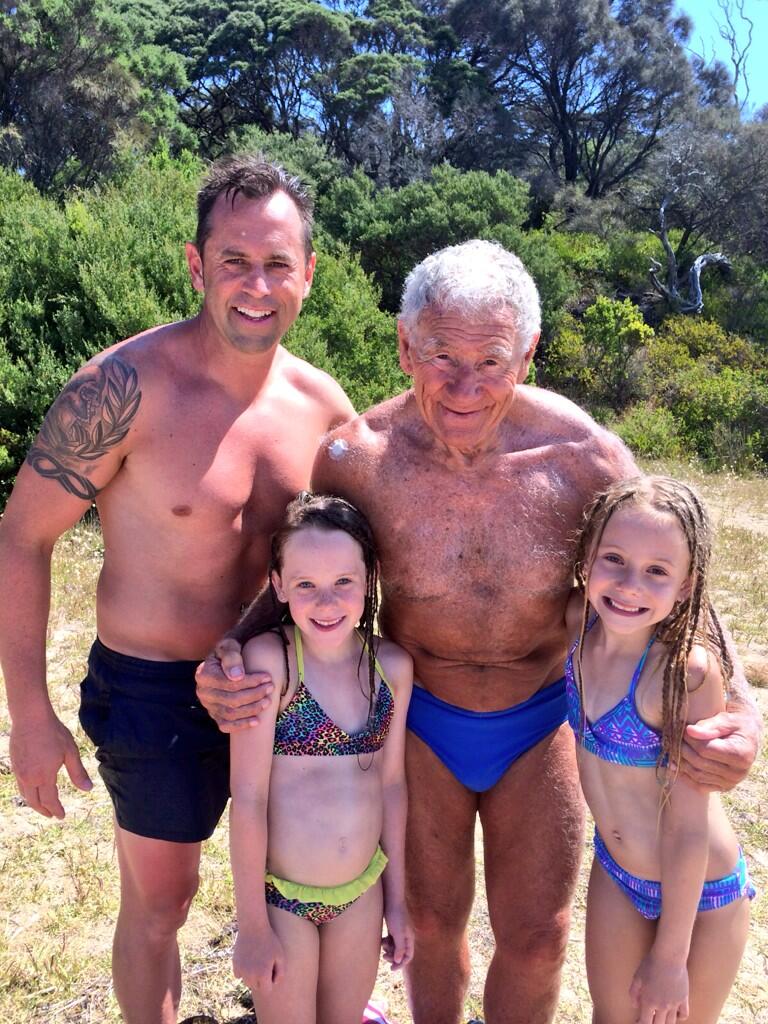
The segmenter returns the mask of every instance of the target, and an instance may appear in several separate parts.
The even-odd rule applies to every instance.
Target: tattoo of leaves
[[[83,500],[92,501],[99,491],[84,474],[84,463],[95,462],[124,439],[139,408],[141,397],[136,370],[118,358],[112,357],[102,364],[90,368],[65,388],[47,415],[37,440],[27,455],[27,462],[40,476],[57,480],[66,491]]]

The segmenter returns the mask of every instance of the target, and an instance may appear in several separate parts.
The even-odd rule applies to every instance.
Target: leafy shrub
[[[319,254],[312,290],[299,318],[286,337],[286,348],[334,376],[345,390],[358,412],[408,387],[408,380],[399,368],[395,317],[378,309],[379,291],[362,269],[358,258],[345,254]]]
[[[323,223],[353,250],[359,252],[363,268],[381,285],[384,308],[392,312],[398,309],[403,283],[407,274],[421,259],[443,247],[477,237],[495,239],[514,251],[520,249],[523,227],[529,212],[528,185],[502,171],[492,175],[482,171],[461,172],[447,165],[435,167],[429,180],[410,184],[401,188],[374,192],[372,184],[360,173],[339,181],[330,191],[323,209]]]
[[[608,241],[608,251],[605,266],[606,274],[614,289],[635,295],[641,294],[649,288],[650,283],[648,271],[654,258],[663,264],[665,259],[663,249],[658,238],[647,232],[639,233],[619,232],[610,237]]]
[[[618,420],[611,424],[612,428],[636,455],[658,459],[679,457],[684,453],[675,418],[670,409],[654,405],[649,402],[642,402],[629,407]]]
[[[680,425],[681,435],[703,460],[714,468],[730,465],[736,468],[754,468],[761,463],[768,463],[768,371],[755,373],[727,367],[714,374],[704,365],[697,365],[694,369],[683,372],[676,381],[676,393],[673,399],[672,410]]]

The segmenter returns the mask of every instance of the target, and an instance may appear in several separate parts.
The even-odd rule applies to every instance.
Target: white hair
[[[422,313],[427,307],[453,313],[476,321],[485,314],[509,310],[513,316],[522,347],[526,350],[540,331],[541,319],[539,296],[535,283],[518,257],[496,242],[473,239],[461,244],[447,247],[427,257],[412,270],[406,279],[401,304],[400,318],[408,331],[415,329]]]

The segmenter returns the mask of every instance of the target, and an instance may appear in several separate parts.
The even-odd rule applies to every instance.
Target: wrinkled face
[[[272,581],[279,599],[288,603],[292,618],[304,636],[314,642],[333,645],[343,642],[357,625],[364,610],[366,583],[366,573],[362,550],[357,541],[344,531],[308,527],[296,531],[288,537],[283,548],[281,573],[272,575]]]
[[[233,203],[230,196],[220,194],[211,211],[209,233],[201,254],[193,243],[187,243],[187,259],[194,287],[205,295],[203,314],[206,322],[217,338],[245,353],[267,352],[279,343],[298,315],[304,298],[309,294],[315,265],[314,253],[308,261],[305,254],[303,225],[295,204],[284,192],[278,192],[264,199],[254,200],[238,194]]]
[[[621,506],[613,513],[606,526],[590,566],[587,587],[589,601],[607,628],[622,632],[630,632],[640,628],[651,627],[667,618],[677,601],[686,598],[690,591],[690,553],[682,527],[674,515],[660,512],[641,506]]]
[[[503,421],[512,403],[515,387],[525,379],[537,339],[525,350],[519,339],[512,315],[506,310],[472,321],[455,313],[426,309],[422,314],[414,331],[408,332],[402,322],[398,323],[401,368],[412,377],[417,405],[424,421],[436,437],[446,445],[463,453],[472,453],[493,446]]]

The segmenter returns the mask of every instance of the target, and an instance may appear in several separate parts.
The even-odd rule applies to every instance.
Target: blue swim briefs
[[[434,696],[420,686],[414,686],[407,719],[408,728],[426,744],[466,788],[478,793],[491,789],[517,759],[555,730],[566,720],[567,712],[565,682],[563,678],[541,689],[527,700],[508,709],[491,712],[476,712],[452,705]]]

